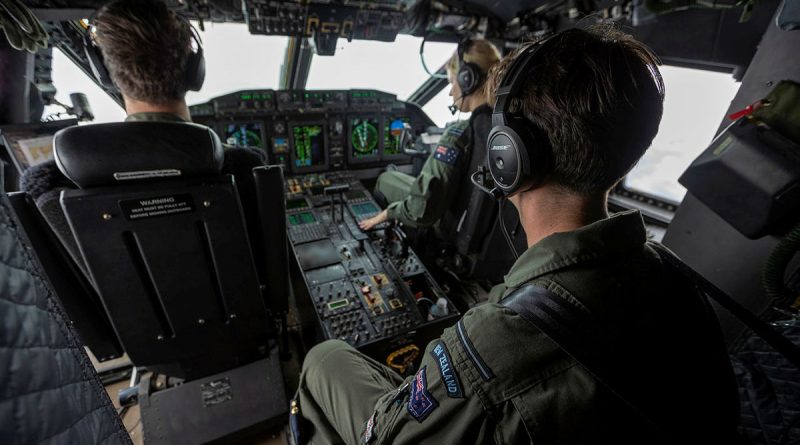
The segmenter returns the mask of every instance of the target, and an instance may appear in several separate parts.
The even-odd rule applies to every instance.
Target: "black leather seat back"
[[[136,365],[178,365],[176,369],[161,368],[166,374],[190,378],[221,370],[246,360],[248,349],[251,355],[267,334],[267,318],[243,221],[243,215],[231,176],[213,181],[177,184],[171,183],[63,191],[61,202],[94,284],[99,292],[122,345]]]
[[[232,176],[219,176],[222,149],[217,136],[198,124],[153,123],[113,124],[116,138],[123,140],[130,135],[141,144],[146,143],[141,134],[157,135],[167,130],[169,137],[153,140],[142,149],[143,161],[127,152],[137,147],[107,139],[92,140],[91,133],[104,134],[104,125],[70,128],[57,134],[55,142],[56,159],[62,171],[83,189],[61,191],[61,205],[89,274],[121,343],[135,365],[148,367],[168,375],[191,379],[228,369],[255,359],[266,350],[269,322],[244,222],[243,211]],[[86,158],[98,153],[103,167],[75,160],[74,156]],[[186,135],[187,145],[177,148],[172,145],[181,143],[180,133]],[[107,153],[116,151],[126,152],[119,160]],[[164,150],[158,150],[154,144],[164,144]],[[80,151],[76,144],[88,144]]]

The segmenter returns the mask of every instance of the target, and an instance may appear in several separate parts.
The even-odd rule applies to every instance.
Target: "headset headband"
[[[186,23],[188,25],[190,32],[190,36],[195,42],[197,47],[195,51],[191,51],[189,52],[201,55],[203,52],[202,39],[199,32],[190,20],[180,14],[174,14],[178,17],[179,21]],[[92,43],[96,43],[92,37],[93,33],[91,32],[94,25],[99,8],[93,11],[87,20],[86,29],[87,34],[91,39]]]
[[[191,38],[195,41],[197,48],[193,51],[190,50],[190,56],[192,52],[193,53],[199,55],[197,56],[202,56],[203,52],[202,38],[200,36],[199,32],[191,22],[183,17],[179,16],[183,20],[184,20],[189,27],[190,31]]]
[[[465,54],[468,52],[473,42],[471,38],[467,37],[463,37],[459,42],[457,46],[457,53],[459,61],[459,68],[465,62],[464,59]]]
[[[497,89],[495,103],[492,116],[492,126],[508,125],[507,115],[511,105],[511,99],[518,95],[524,84],[524,78],[529,73],[529,68],[547,42],[553,39],[560,34],[555,34],[538,41],[528,46],[512,63]]]
[[[195,43],[196,48],[190,48],[189,55],[186,62],[185,71],[185,82],[187,90],[198,91],[202,86],[205,76],[205,67],[204,54],[202,40],[197,30],[187,18],[173,11],[178,20],[188,26],[190,33],[190,37]],[[105,65],[101,51],[95,40],[92,30],[95,26],[96,19],[99,9],[95,9],[88,19],[86,29],[83,38],[86,55],[91,69],[95,77],[104,87],[115,89],[116,87]]]

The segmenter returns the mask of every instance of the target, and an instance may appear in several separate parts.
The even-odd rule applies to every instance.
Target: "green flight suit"
[[[623,212],[571,232],[552,234],[527,250],[516,262],[488,303],[469,310],[455,326],[444,330],[442,336],[427,345],[418,373],[402,380],[388,368],[368,358],[341,341],[327,341],[311,349],[304,362],[296,400],[300,415],[307,421],[306,439],[315,444],[338,443],[456,444],[467,443],[658,443],[644,422],[599,383],[547,336],[509,309],[498,304],[503,296],[526,283],[540,284],[581,310],[607,322],[630,326],[631,338],[618,346],[626,352],[625,369],[631,370],[643,392],[651,393],[655,420],[667,425],[681,443],[727,443],[735,433],[739,410],[737,389],[718,326],[693,286],[664,266],[654,249],[647,246],[645,229],[638,211]]]
[[[451,124],[445,130],[439,141],[437,147],[429,157],[416,178],[401,172],[393,171],[385,172],[379,176],[376,185],[376,190],[382,193],[390,204],[387,208],[389,219],[397,220],[411,227],[424,227],[433,225],[441,218],[450,203],[453,203],[458,192],[457,187],[463,175],[467,175],[468,162],[461,161],[469,156],[470,148],[469,120],[463,120]]]

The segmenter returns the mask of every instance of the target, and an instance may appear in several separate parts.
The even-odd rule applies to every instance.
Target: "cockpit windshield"
[[[202,89],[198,92],[192,91],[187,93],[186,101],[189,105],[205,102],[214,97],[242,89],[279,89],[280,74],[289,37],[277,36],[251,35],[246,25],[231,23],[206,23],[204,32],[199,33],[203,40],[204,53],[206,60],[206,78]]]
[[[306,89],[373,89],[395,94],[400,100],[406,100],[430,75],[425,72],[418,52],[423,38],[406,35],[398,35],[395,42],[386,42],[359,40],[348,41],[340,39],[334,56],[313,56]],[[447,61],[456,48],[456,43],[425,42],[424,51],[425,61],[429,69],[434,71]],[[424,107],[425,111],[439,126],[452,119],[446,107],[450,102],[446,87],[442,98],[438,97]]]

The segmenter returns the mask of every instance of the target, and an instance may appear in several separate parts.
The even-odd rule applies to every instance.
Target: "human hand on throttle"
[[[361,229],[366,231],[371,229],[375,226],[388,220],[388,210],[384,210],[377,215],[371,218],[363,220],[364,221],[359,222],[359,226]]]

